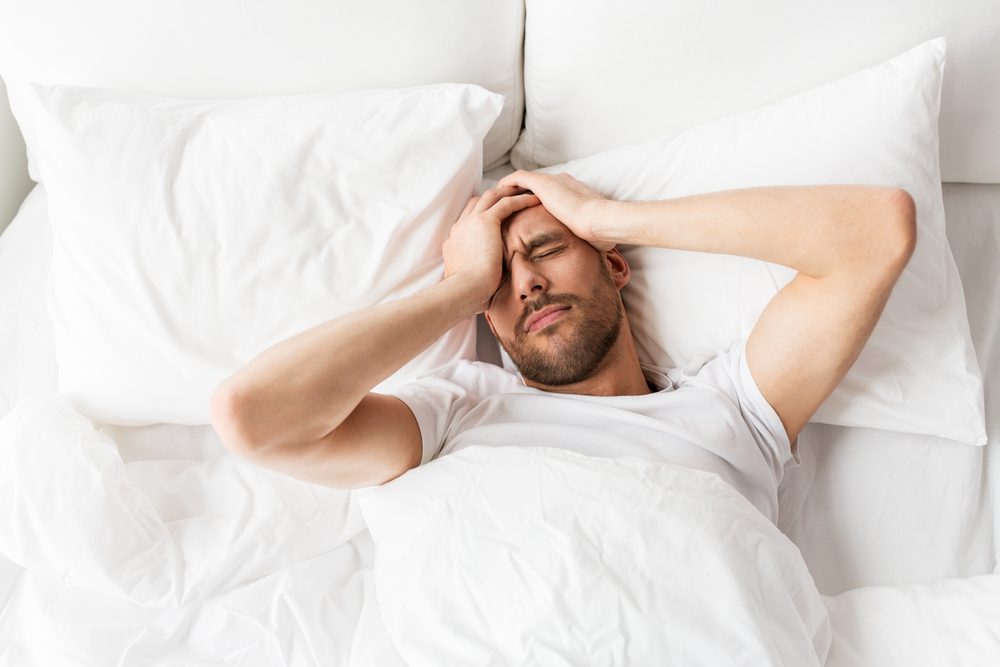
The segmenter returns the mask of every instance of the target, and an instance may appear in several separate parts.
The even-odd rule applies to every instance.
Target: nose
[[[529,299],[537,292],[536,296],[547,292],[549,288],[549,283],[547,279],[537,268],[534,262],[521,258],[519,254],[515,254],[510,268],[512,283],[518,294],[521,301]]]

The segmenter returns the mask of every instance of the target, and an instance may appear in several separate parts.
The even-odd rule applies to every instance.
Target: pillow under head
[[[897,186],[908,191],[916,203],[918,232],[916,248],[867,344],[846,377],[812,417],[815,422],[934,435],[976,445],[986,444],[982,378],[971,339],[961,280],[947,241],[938,157],[937,125],[946,46],[942,37],[924,43],[881,64],[770,105],[631,146],[614,149],[540,170],[548,173],[567,172],[607,196],[618,200],[659,200],[721,190],[759,186],[850,183]],[[623,294],[641,362],[674,368],[716,354],[748,335],[768,301],[796,275],[794,269],[750,258],[649,247],[624,247],[634,273]]]

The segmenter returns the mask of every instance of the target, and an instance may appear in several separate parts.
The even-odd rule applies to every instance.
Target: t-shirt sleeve
[[[753,437],[775,474],[776,479],[781,481],[785,467],[789,462],[800,463],[798,452],[793,453],[787,432],[776,411],[765,398],[750,371],[746,356],[746,339],[736,343],[703,366],[697,374],[698,378],[721,389],[737,402],[744,420],[747,424]]]
[[[423,452],[420,465],[427,463],[438,455],[447,438],[451,426],[477,402],[476,375],[473,364],[467,361],[458,361],[441,367],[409,383],[401,385],[386,393],[397,397],[407,405],[417,420],[422,440]]]

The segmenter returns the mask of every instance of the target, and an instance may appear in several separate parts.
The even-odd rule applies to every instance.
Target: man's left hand
[[[607,206],[611,201],[567,173],[549,174],[519,170],[500,179],[498,187],[515,186],[527,189],[536,195],[547,210],[575,234],[602,252],[613,249],[617,245],[602,232],[606,231],[605,213]]]

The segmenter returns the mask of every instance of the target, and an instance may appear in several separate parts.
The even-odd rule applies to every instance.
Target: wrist
[[[597,244],[602,245],[615,246],[621,244],[630,244],[634,242],[629,231],[630,209],[631,202],[607,199],[590,201],[591,210],[589,214],[591,231]]]
[[[674,200],[666,199],[659,201],[624,201],[608,200],[608,205],[602,213],[602,238],[616,245],[651,246],[669,248],[664,238],[669,236],[668,225],[675,219]]]
[[[487,291],[485,287],[486,283],[482,278],[464,273],[460,272],[448,275],[437,284],[439,288],[446,291],[453,304],[455,312],[462,318],[482,312],[487,306],[492,294],[492,290]]]

